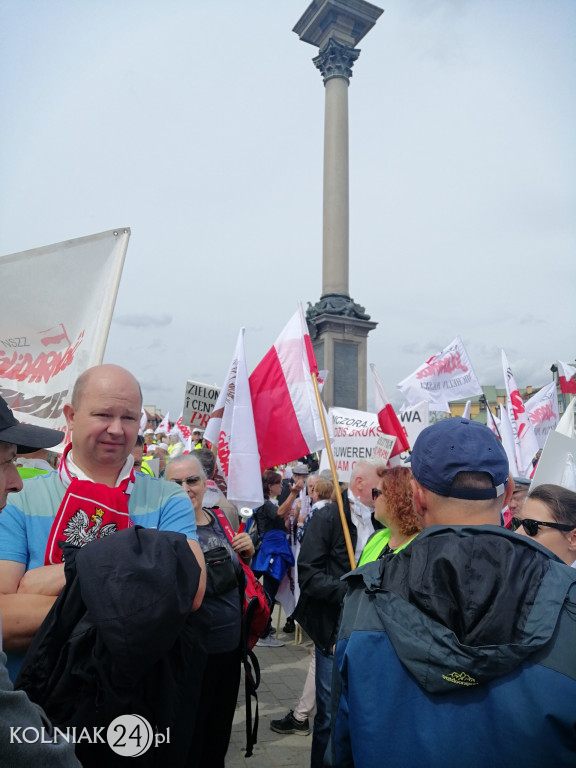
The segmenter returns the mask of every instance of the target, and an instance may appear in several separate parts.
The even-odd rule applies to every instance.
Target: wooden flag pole
[[[344,511],[342,496],[330,443],[328,431],[319,389],[317,379],[317,374],[312,371],[311,373],[314,385],[314,389],[324,437],[325,445],[329,461],[341,523],[344,535],[347,550],[352,571],[356,568],[355,556],[348,526]]]

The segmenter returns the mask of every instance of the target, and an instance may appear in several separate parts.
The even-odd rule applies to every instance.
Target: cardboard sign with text
[[[334,432],[334,439],[332,443],[332,450],[338,477],[341,482],[348,482],[353,468],[359,459],[378,459],[387,461],[394,444],[395,437],[382,434],[376,414],[352,409],[334,407],[329,409],[329,416],[332,420]],[[330,468],[326,451],[322,451],[319,471]]]
[[[208,423],[209,417],[217,401],[221,388],[213,385],[187,380],[184,398],[183,415],[183,423],[187,426],[195,427],[204,430]]]

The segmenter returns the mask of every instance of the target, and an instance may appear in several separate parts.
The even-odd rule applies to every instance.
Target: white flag
[[[145,409],[142,406],[139,433],[142,436],[146,427],[148,419]]]
[[[559,413],[557,389],[556,382],[553,381],[541,389],[525,403],[525,407],[533,427],[540,448],[544,447],[547,435],[550,430],[555,430],[559,421]]]
[[[172,435],[175,431],[179,437],[181,442],[186,446],[191,439],[191,429],[184,423],[183,418],[183,413],[182,411],[172,431]]]
[[[576,438],[575,429],[575,422],[574,411],[576,403],[576,398],[572,398],[557,426],[555,431],[570,438]]]
[[[156,429],[154,434],[163,434],[168,435],[170,432],[170,426],[169,413],[168,411]]]
[[[500,425],[500,421],[497,417],[493,415],[491,409],[487,403],[486,414],[486,425],[497,437],[501,437],[498,427]]]
[[[230,365],[227,376],[205,431],[204,438],[218,447],[218,464],[227,481],[227,498],[239,508],[260,506],[263,502],[263,493],[260,469],[260,463],[244,349],[244,327],[239,333],[234,357]]]
[[[539,449],[538,442],[518,389],[504,350],[502,350],[502,362],[507,398],[507,411],[509,415],[514,437],[518,471],[520,477],[530,477],[533,469],[532,461]]]
[[[423,364],[412,374],[396,385],[402,392],[408,405],[413,405],[424,400],[428,400],[430,409],[449,413],[449,401],[484,394],[475,374],[466,351],[460,337],[456,337],[450,345]]]
[[[512,476],[520,476],[521,474],[518,469],[516,457],[516,453],[515,440],[512,426],[506,406],[501,404],[500,407],[500,432],[502,444],[508,458],[509,466],[509,471]]]
[[[0,325],[0,393],[20,421],[64,431],[67,427],[62,412],[64,404],[70,401],[72,386],[80,373],[102,361],[129,238],[131,230],[124,228],[0,257],[2,290]]]

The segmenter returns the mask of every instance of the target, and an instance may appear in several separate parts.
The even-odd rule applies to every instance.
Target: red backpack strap
[[[217,508],[211,508],[210,511],[215,515],[219,522],[223,530],[230,542],[232,542],[232,540],[236,534],[234,532],[225,514],[221,509]]]

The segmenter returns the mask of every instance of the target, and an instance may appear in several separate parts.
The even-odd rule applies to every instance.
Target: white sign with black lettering
[[[331,444],[335,464],[339,480],[344,483],[349,481],[353,467],[359,459],[367,459],[376,458],[386,461],[391,451],[395,438],[391,436],[383,435],[376,414],[352,409],[334,407],[329,410],[329,416],[332,420],[334,432],[334,439]],[[326,451],[323,450],[320,465],[320,471],[330,468]],[[387,446],[391,440],[392,444],[386,457]]]
[[[196,427],[201,429],[205,429],[210,415],[217,401],[221,388],[213,385],[188,380],[186,384],[183,411],[183,423],[187,426]]]

